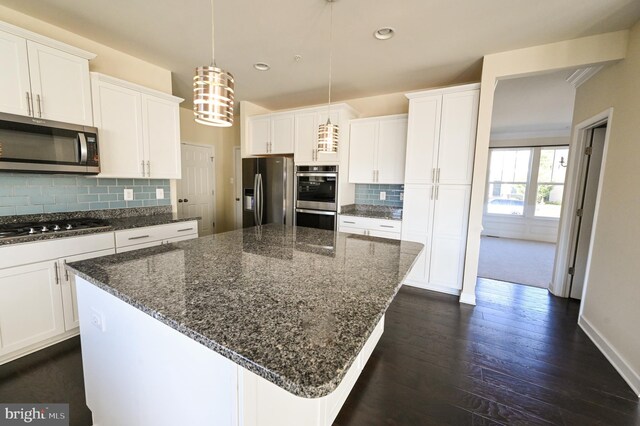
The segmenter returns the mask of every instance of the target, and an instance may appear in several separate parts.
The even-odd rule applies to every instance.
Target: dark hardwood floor
[[[495,425],[499,424],[612,425],[640,425],[640,407],[637,397],[577,325],[579,302],[552,297],[546,290],[481,279],[477,288],[477,306],[460,305],[455,297],[406,287],[401,290],[387,313],[384,334],[336,421],[336,425]],[[85,404],[79,338],[75,338],[0,367],[0,402],[70,402],[71,425],[90,425],[91,415]]]

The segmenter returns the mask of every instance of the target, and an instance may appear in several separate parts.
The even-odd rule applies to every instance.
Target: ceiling
[[[556,72],[527,77],[499,80],[494,96],[491,132],[492,138],[501,138],[516,139],[518,135],[561,136],[566,136],[570,134],[576,92],[574,84],[567,80],[576,70],[565,70]]]
[[[580,0],[570,1],[492,0],[340,0],[333,3],[334,23],[333,99],[339,100],[474,81],[479,81],[482,57],[487,54],[627,28],[640,19],[640,0]],[[328,38],[329,6],[325,0],[215,0],[216,63],[236,76],[236,99],[252,101],[270,109],[278,109],[326,102],[328,78]],[[190,100],[193,69],[197,66],[210,64],[211,59],[209,0],[50,0],[44,1],[0,0],[1,4],[173,71],[173,94]],[[396,30],[396,37],[381,42],[373,37],[374,29],[388,25]],[[252,64],[259,61],[269,63],[272,70],[265,72],[254,71]],[[294,59],[295,54],[303,57],[298,63]]]

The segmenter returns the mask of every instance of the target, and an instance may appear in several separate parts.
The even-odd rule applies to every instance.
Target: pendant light
[[[330,34],[329,39],[329,78],[328,101],[328,107],[327,122],[319,125],[318,132],[318,139],[317,146],[318,152],[333,153],[337,153],[338,147],[339,125],[331,123],[330,117],[331,105],[332,70],[332,42],[333,20],[333,3],[337,0],[326,0],[330,5],[330,26],[329,30]]]
[[[196,68],[193,80],[193,90],[194,94],[193,103],[194,113],[196,122],[204,125],[222,127],[228,127],[233,125],[234,91],[234,79],[232,74],[216,67],[215,62],[214,25],[214,15],[213,0],[211,0],[211,31],[212,61],[210,66],[202,66]]]

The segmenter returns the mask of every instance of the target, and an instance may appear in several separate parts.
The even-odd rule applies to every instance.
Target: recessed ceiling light
[[[394,29],[390,27],[384,27],[377,29],[374,33],[374,37],[379,40],[387,40],[393,37],[395,33]]]
[[[254,68],[259,71],[267,71],[270,69],[270,65],[269,65],[266,63],[262,62],[258,62],[253,65]]]

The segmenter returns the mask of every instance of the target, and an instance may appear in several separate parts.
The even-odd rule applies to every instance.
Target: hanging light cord
[[[213,67],[217,66],[215,64],[215,52],[214,31],[214,4],[213,0],[210,1],[211,7],[211,37],[212,43],[211,47],[212,55],[212,60],[211,62]]]
[[[334,0],[328,0],[330,3],[330,30],[329,45],[330,49],[329,56],[329,75],[328,104],[328,122],[330,122],[331,95],[332,81],[332,40],[333,18],[333,4]]]

